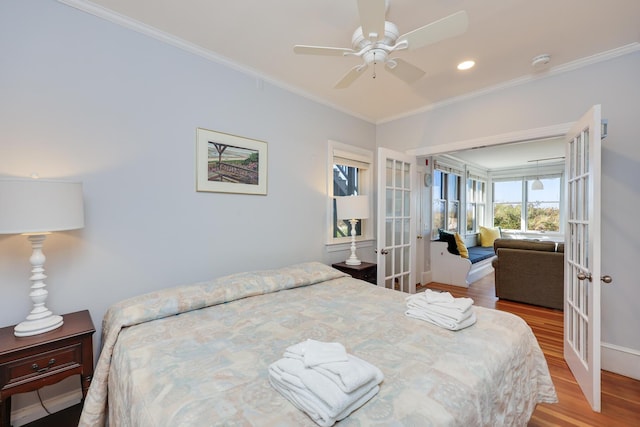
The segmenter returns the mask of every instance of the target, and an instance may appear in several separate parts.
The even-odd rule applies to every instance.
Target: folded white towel
[[[348,362],[346,349],[342,344],[335,342],[324,342],[308,339],[307,340],[287,348],[284,356],[302,360],[306,368],[326,363],[343,362]]]
[[[459,298],[455,298],[454,301],[448,303],[440,302],[433,303],[433,305],[460,311],[463,312],[467,310],[474,304],[474,300],[470,298],[466,297]]]
[[[343,392],[348,393],[352,392],[357,389],[374,380],[377,385],[383,380],[384,376],[380,369],[370,363],[348,353],[348,362],[340,362],[328,363],[315,366],[314,370],[332,380]]]
[[[379,389],[377,377],[350,393],[345,393],[329,378],[313,369],[305,368],[302,361],[291,358],[282,358],[269,366],[269,378],[272,385],[277,390],[297,407],[305,412],[320,425],[331,425],[337,420],[344,418],[375,395]]]
[[[455,321],[451,319],[426,310],[414,309],[408,309],[405,313],[407,316],[426,321],[449,330],[456,331],[473,325],[477,319],[474,311],[470,309],[470,315],[461,321]]]
[[[336,415],[344,410],[345,407],[356,398],[365,393],[369,389],[378,384],[378,379],[374,378],[357,389],[349,393],[345,393],[338,387],[336,383],[315,369],[305,368],[301,361],[289,358],[282,358],[271,365],[273,372],[280,373],[283,380],[287,381],[291,380],[294,385],[301,381],[306,388],[330,408],[332,415]],[[292,376],[299,380],[293,380]]]
[[[436,303],[440,302],[445,303],[454,302],[454,297],[448,292],[440,292],[434,291],[430,289],[426,289],[422,294],[428,303]]]
[[[467,297],[453,298],[447,291],[446,293],[450,298],[443,297],[443,298],[436,297],[439,293],[431,291],[431,295],[427,294],[428,288],[426,292],[411,295],[406,298],[407,306],[409,303],[421,306],[434,305],[464,312],[465,311],[474,304],[473,299]]]
[[[456,308],[448,307],[443,304],[428,304],[423,301],[415,300],[411,300],[406,303],[407,309],[421,310],[442,316],[443,316],[456,322],[460,322],[468,317],[473,307],[470,304],[465,311],[460,311]]]
[[[317,404],[317,398],[310,393],[307,389],[300,389],[292,388],[287,384],[283,385],[278,379],[276,375],[269,374],[269,380],[271,385],[297,408],[307,414],[314,422],[323,427],[329,427],[348,416],[355,410],[363,405],[378,393],[379,389],[377,385],[352,403],[343,412],[331,418],[322,406]]]

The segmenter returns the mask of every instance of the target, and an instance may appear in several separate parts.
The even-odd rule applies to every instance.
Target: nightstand
[[[80,375],[83,398],[85,398],[93,375],[93,350],[92,335],[96,332],[89,313],[87,310],[63,315],[64,322],[61,327],[52,331],[29,337],[15,337],[13,326],[0,328],[0,427],[10,427],[11,397],[14,394],[34,391],[44,386],[53,384],[73,375]]]
[[[352,276],[353,278],[363,280],[373,284],[377,284],[377,265],[374,263],[363,262],[359,265],[349,265],[343,262],[332,264],[332,267],[337,269]]]

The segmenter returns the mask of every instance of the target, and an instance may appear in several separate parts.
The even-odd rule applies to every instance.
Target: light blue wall
[[[602,234],[602,273],[613,276],[614,284],[602,286],[602,342],[634,350],[640,355],[640,311],[637,303],[640,299],[640,282],[637,271],[640,254],[640,229],[637,224],[640,207],[640,141],[638,129],[640,89],[640,51],[627,55],[572,71],[532,81],[526,84],[498,91],[379,125],[377,129],[377,145],[405,150],[470,140],[574,122],[594,104],[601,104],[603,117],[609,120],[609,132],[602,149]]]
[[[286,264],[314,260],[328,263],[346,259],[347,253],[325,251],[327,143],[330,139],[374,150],[376,126],[265,83],[260,89],[255,78],[51,0],[0,1],[0,176],[28,176],[35,171],[42,177],[80,180],[84,184],[86,226],[83,230],[52,234],[44,244],[50,296],[47,305],[58,314],[89,308],[98,331],[94,341],[99,344],[101,320],[107,307],[118,300],[158,288],[193,282],[240,271],[278,267]],[[195,134],[197,126],[268,142],[268,196],[195,192]],[[0,235],[0,326],[21,322],[31,308],[28,295],[31,248],[25,237]]]

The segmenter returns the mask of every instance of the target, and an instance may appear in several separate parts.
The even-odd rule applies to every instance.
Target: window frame
[[[327,186],[326,235],[326,245],[331,250],[340,250],[347,249],[351,242],[351,236],[339,237],[333,237],[334,221],[334,165],[338,159],[346,162],[338,162],[338,164],[350,163],[346,166],[354,166],[359,168],[359,174],[357,195],[369,195],[370,210],[371,214],[369,218],[359,221],[360,235],[356,235],[356,242],[373,242],[375,218],[373,206],[373,195],[374,155],[373,151],[334,141],[329,139],[328,143],[327,168]]]
[[[431,239],[439,239],[439,226],[435,224],[436,217],[434,209],[436,203],[443,205],[444,209],[445,226],[443,229],[454,232],[459,232],[460,226],[460,220],[462,213],[461,207],[462,203],[461,197],[462,193],[461,187],[462,181],[462,175],[449,170],[443,170],[443,168],[434,167],[433,174],[432,199],[432,221],[431,225],[432,231]],[[447,226],[450,215],[452,205],[457,205],[457,228],[453,231]],[[436,195],[435,190],[437,179],[436,174],[441,174],[440,185],[440,194]],[[452,190],[450,181],[453,176],[456,180],[455,188]],[[457,198],[453,199],[449,199],[450,194]],[[466,223],[466,208],[465,210],[465,225]]]
[[[564,196],[563,192],[564,184],[564,173],[550,173],[533,176],[528,175],[510,176],[502,176],[493,178],[491,182],[491,226],[495,226],[495,184],[498,182],[520,182],[522,190],[521,191],[522,197],[520,203],[520,229],[503,229],[503,232],[516,234],[537,235],[543,234],[553,236],[559,236],[564,235],[564,208],[563,204]],[[559,222],[557,231],[541,231],[529,229],[528,211],[530,203],[529,199],[531,184],[535,179],[559,179],[559,200],[557,201],[559,213]]]
[[[487,199],[488,181],[486,178],[473,175],[467,172],[467,176],[465,190],[465,203],[466,207],[465,212],[465,235],[479,233],[479,227],[485,224],[487,209],[486,211]],[[472,207],[473,212],[474,226],[471,230],[467,228],[468,223],[468,219],[467,215],[470,207]],[[472,189],[472,195],[470,195],[470,182]]]

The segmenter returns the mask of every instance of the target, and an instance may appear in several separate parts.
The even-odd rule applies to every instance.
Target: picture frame
[[[196,135],[196,191],[265,195],[267,194],[267,142],[201,128],[197,128]]]

